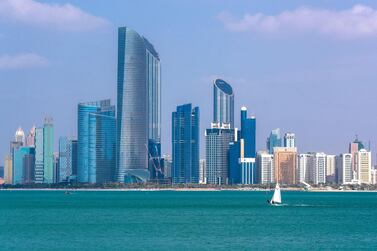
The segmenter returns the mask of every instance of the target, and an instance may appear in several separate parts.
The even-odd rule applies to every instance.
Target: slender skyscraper
[[[173,183],[199,183],[199,107],[192,108],[192,104],[185,104],[187,105],[178,106],[176,111],[172,113],[172,141],[173,163]]]
[[[52,118],[46,118],[45,121],[43,131],[43,154],[44,170],[43,175],[44,179],[43,183],[53,183],[54,181],[54,130]]]
[[[80,103],[78,106],[78,182],[101,183],[109,182],[114,180],[115,162],[115,128],[116,124],[115,117],[115,106],[110,105],[110,100],[103,100],[94,102]]]
[[[282,141],[280,133],[280,129],[278,128],[271,131],[270,135],[267,140],[267,148],[270,154],[273,154],[273,151],[274,147],[281,147],[282,145]]]
[[[70,181],[70,180],[77,172],[77,140],[66,137],[60,137],[59,142],[59,178],[58,182],[65,182]],[[113,147],[113,152],[114,150],[114,145]]]
[[[35,183],[43,183],[44,179],[44,137],[43,128],[36,128],[35,133],[35,173],[34,175]]]
[[[288,147],[293,148],[291,147],[296,147],[295,138],[295,134],[293,133],[286,133],[284,136],[284,147]]]
[[[228,83],[221,79],[214,79],[213,93],[214,103],[213,102],[214,107],[213,114],[214,119],[213,120],[214,123],[219,123],[220,128],[224,124],[229,124],[230,128],[234,128],[234,95],[232,87]]]
[[[116,177],[118,182],[146,182],[150,177],[149,167],[148,163],[154,164],[148,161],[149,155],[149,149],[159,149],[152,154],[159,154],[160,145],[161,101],[160,59],[158,54],[151,43],[146,39],[133,30],[127,27],[120,27],[118,31],[118,67],[117,90],[117,168]],[[151,156],[155,159],[157,156]]]

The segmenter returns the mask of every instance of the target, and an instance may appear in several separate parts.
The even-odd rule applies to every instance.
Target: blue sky
[[[171,113],[177,105],[190,102],[200,107],[202,139],[212,119],[212,82],[215,77],[222,77],[232,85],[235,92],[236,122],[238,126],[240,106],[245,105],[257,118],[257,139],[258,149],[264,149],[266,139],[271,129],[279,127],[283,132],[292,131],[296,133],[299,151],[323,151],[334,154],[346,151],[348,142],[357,134],[364,142],[370,140],[372,151],[377,149],[377,120],[375,116],[377,85],[377,1],[283,1],[219,0],[187,1],[163,0],[159,1],[91,0],[38,1],[28,0],[1,0],[0,5],[0,117],[2,121],[0,133],[0,161],[8,151],[9,143],[19,125],[27,132],[33,124],[42,125],[44,116],[53,116],[57,141],[59,136],[76,136],[76,110],[78,102],[110,98],[116,103],[117,27],[127,25],[146,37],[153,43],[161,57],[163,94],[162,135],[163,153],[170,153],[170,136]],[[204,157],[204,144],[202,140],[201,150]]]

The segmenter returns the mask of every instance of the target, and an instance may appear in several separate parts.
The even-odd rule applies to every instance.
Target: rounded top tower
[[[19,127],[16,132],[15,135],[15,141],[18,142],[22,142],[22,144],[25,140],[25,134],[22,128],[20,127]]]
[[[223,92],[228,95],[233,95],[233,90],[231,86],[225,81],[221,79],[215,79],[214,84],[215,86]]]

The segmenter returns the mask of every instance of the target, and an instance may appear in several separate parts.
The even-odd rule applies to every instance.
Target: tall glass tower
[[[116,125],[115,112],[115,106],[111,105],[110,100],[103,100],[94,102],[80,103],[78,106],[78,140],[77,151],[78,155],[77,178],[79,182],[100,183],[110,182],[114,180],[115,164],[115,129]]]
[[[280,129],[278,128],[273,130],[272,130],[267,140],[267,149],[268,149],[270,154],[273,154],[274,150],[274,147],[281,147],[282,145],[282,141],[280,133]]]
[[[43,170],[44,183],[53,183],[54,181],[54,130],[52,118],[46,118],[45,121],[43,131],[43,156],[44,172]]]
[[[234,95],[232,87],[228,83],[221,79],[214,79],[213,99],[214,97],[213,122],[215,123],[219,123],[220,125],[225,124],[229,124],[230,128],[234,128]]]
[[[173,164],[173,183],[199,183],[199,107],[192,108],[192,104],[185,104],[177,107],[176,111],[172,113],[172,142]]]
[[[160,155],[161,109],[161,99],[160,60],[158,54],[151,43],[146,39],[133,30],[127,27],[120,27],[118,30],[118,66],[117,89],[117,162],[116,180],[120,182],[146,182],[150,177],[150,169],[153,164],[149,160],[149,156],[155,159],[156,155]],[[157,149],[152,155],[149,149]]]

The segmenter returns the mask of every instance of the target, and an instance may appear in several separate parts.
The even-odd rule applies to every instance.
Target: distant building
[[[23,184],[24,178],[24,172],[25,168],[24,166],[25,162],[24,160],[26,155],[34,155],[35,153],[35,148],[29,147],[21,147],[19,148],[14,150],[13,163],[12,177],[13,179],[12,184]],[[26,163],[29,164],[29,162]]]
[[[156,178],[156,173],[150,174],[150,169],[155,170],[156,160],[161,160],[161,69],[159,56],[153,45],[145,38],[133,30],[127,27],[119,27],[118,32],[118,50],[117,117],[116,136],[117,162],[116,181],[130,183],[139,182],[145,182],[152,178]],[[153,149],[153,154],[149,153],[149,149]],[[153,161],[149,161],[152,154]]]
[[[309,183],[317,185],[320,184],[325,184],[326,182],[326,154],[321,152],[322,153],[314,153],[309,156],[308,169],[309,167]]]
[[[34,183],[35,165],[35,148],[30,148],[30,154],[27,154],[23,156],[23,165],[22,182],[23,184],[27,184]]]
[[[258,179],[260,184],[268,184],[275,183],[274,162],[273,155],[265,151],[259,151],[257,155],[257,162],[258,172],[257,172],[259,176]]]
[[[0,166],[0,178],[4,178],[4,166]]]
[[[200,159],[199,166],[199,184],[206,184],[206,171],[205,167],[206,169],[205,159]]]
[[[222,124],[229,124],[231,129],[235,128],[234,127],[234,95],[232,87],[225,81],[221,79],[215,79],[213,85],[213,103],[214,107],[213,112],[213,122],[219,124],[219,127],[222,127]]]
[[[49,184],[54,183],[54,131],[53,122],[52,118],[46,118],[44,123],[43,134],[43,163],[44,167],[43,172],[43,182]]]
[[[207,184],[228,184],[229,162],[229,143],[234,140],[234,129],[226,128],[224,127],[218,128],[215,127],[210,129],[206,129],[205,133],[206,143],[206,176]]]
[[[35,133],[35,172],[34,177],[35,183],[39,183],[39,184],[44,182],[44,129],[42,128],[36,128]]]
[[[192,104],[186,104],[177,107],[176,111],[172,113],[172,148],[173,156],[172,154],[173,166],[173,183],[199,183],[199,107],[192,108]]]
[[[104,183],[113,181],[115,176],[115,146],[116,142],[115,133],[116,132],[115,107],[111,105],[110,100],[103,100],[94,102],[80,103],[78,106],[78,133],[77,154],[78,152],[77,178],[78,182],[89,183]]]
[[[275,147],[274,150],[274,160],[275,178],[276,182],[289,185],[296,184],[296,168],[297,160],[296,162],[297,154],[297,149],[294,147]]]
[[[26,146],[33,147],[35,147],[35,133],[36,127],[34,126],[30,129],[29,133],[26,138]]]
[[[370,184],[371,182],[371,173],[372,167],[371,152],[366,151],[365,149],[362,149],[358,151],[356,155],[357,160],[358,182],[361,184]]]
[[[20,145],[25,145],[25,134],[21,127],[19,127],[16,132],[15,135],[15,142],[18,142],[22,144]]]
[[[165,154],[164,156],[163,154],[164,166],[164,177],[167,178],[171,178],[172,176],[172,158],[169,154]]]
[[[312,154],[311,153],[308,153],[304,154],[299,154],[298,157],[298,169],[297,175],[298,183],[303,182],[309,182],[310,164],[312,156]]]
[[[256,120],[254,116],[247,118],[247,108],[242,106],[241,111],[241,131],[236,131],[236,134],[234,138],[234,142],[231,142],[229,148],[229,182],[233,184],[246,184],[244,185],[256,184],[258,180],[258,176],[256,168]]]
[[[267,148],[270,154],[273,154],[273,151],[274,147],[282,147],[282,141],[280,133],[280,129],[278,128],[273,130],[272,130],[267,140]]]
[[[12,157],[11,155],[7,155],[5,156],[4,165],[4,180],[5,184],[11,184],[13,183],[13,179],[12,162]]]
[[[344,153],[336,157],[336,164],[337,180],[339,184],[351,184],[353,179],[353,172],[352,167],[353,159],[352,154],[348,153]]]
[[[326,155],[326,183],[336,183],[336,156],[334,155]]]
[[[66,137],[60,137],[59,142],[59,177],[58,182],[67,182],[74,178],[77,174],[77,140],[75,139],[70,138]]]
[[[377,169],[372,169],[371,172],[371,184],[376,185],[377,183]]]
[[[293,133],[286,133],[284,136],[284,147],[287,147],[292,148],[296,147],[295,138],[295,134]]]

